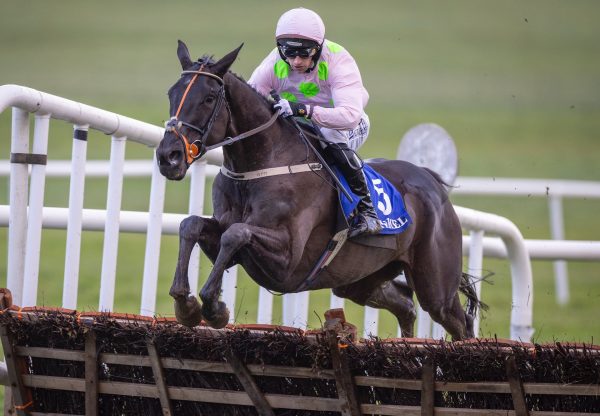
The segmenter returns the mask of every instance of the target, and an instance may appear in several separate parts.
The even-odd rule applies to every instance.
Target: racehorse
[[[177,53],[183,72],[168,92],[171,118],[156,152],[160,172],[168,179],[181,181],[192,163],[209,149],[223,145],[223,166],[214,181],[212,192],[214,215],[209,218],[190,216],[180,224],[178,260],[170,294],[175,300],[175,313],[179,322],[188,326],[197,326],[202,318],[213,328],[225,327],[230,313],[219,299],[224,271],[237,263],[262,287],[282,293],[331,288],[336,295],[363,305],[389,310],[398,320],[403,336],[412,337],[415,318],[414,293],[422,308],[456,340],[473,337],[473,317],[478,304],[477,297],[462,269],[462,233],[460,223],[448,197],[446,185],[435,172],[405,161],[376,159],[368,163],[388,180],[401,192],[413,223],[402,233],[386,237],[388,244],[367,244],[359,238],[347,240],[328,266],[307,283],[307,277],[325,250],[335,231],[335,220],[339,204],[338,194],[325,170],[317,170],[319,160],[302,139],[292,121],[273,114],[271,102],[229,70],[243,45],[216,61],[206,55],[194,62],[185,44],[179,40]],[[214,265],[200,293],[202,307],[190,290],[188,279],[188,265],[192,250],[196,242]],[[467,295],[467,305],[464,311],[459,298],[459,291]],[[405,282],[395,278],[403,271],[406,277]]]

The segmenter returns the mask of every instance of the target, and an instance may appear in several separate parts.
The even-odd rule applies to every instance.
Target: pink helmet
[[[277,24],[275,35],[277,40],[284,38],[295,38],[306,39],[315,41],[318,45],[322,45],[325,38],[325,27],[323,22],[319,15],[313,11],[305,8],[295,8],[284,13],[280,18]]]

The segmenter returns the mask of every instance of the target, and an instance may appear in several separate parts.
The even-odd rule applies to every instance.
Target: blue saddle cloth
[[[403,232],[412,222],[412,220],[406,211],[402,196],[398,190],[386,179],[365,163],[363,170],[367,179],[367,183],[376,212],[382,224],[382,230],[379,234],[397,234]],[[335,172],[338,178],[348,192],[353,197],[351,202],[343,193],[340,193],[341,204],[344,215],[348,218],[355,209],[360,199],[351,191],[347,182],[337,167],[333,166]]]

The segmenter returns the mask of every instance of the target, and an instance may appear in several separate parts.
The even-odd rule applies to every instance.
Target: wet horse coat
[[[223,327],[228,321],[229,311],[219,299],[224,271],[235,264],[241,265],[258,284],[270,290],[287,293],[305,289],[305,280],[333,236],[338,199],[327,173],[322,170],[271,176],[242,181],[219,174],[215,179],[212,192],[214,213],[211,219],[192,216],[181,222],[179,257],[170,293],[175,299],[175,310],[178,321],[189,326],[197,325],[202,317],[213,327]],[[333,261],[307,289],[332,288],[335,294],[360,304],[389,310],[396,316],[404,336],[412,336],[416,314],[412,298],[415,293],[421,306],[457,340],[472,336],[473,304],[464,311],[459,300],[459,286],[468,291],[470,301],[477,300],[468,286],[462,285],[462,230],[441,179],[433,172],[404,161],[378,159],[368,163],[402,192],[407,211],[414,221],[403,233],[384,237],[393,240],[391,247],[383,248],[360,244],[360,239],[347,241]],[[192,162],[208,148],[267,123],[273,116],[269,102],[229,70],[241,47],[233,51],[217,62],[204,58],[192,63],[186,45],[179,41],[178,56],[184,73],[169,91],[172,118],[156,153],[161,173],[169,179],[181,180]],[[223,147],[224,167],[231,171],[240,173],[285,166],[294,166],[317,162],[289,120],[280,118],[269,127],[253,135]],[[202,307],[190,292],[187,276],[191,251],[197,242],[214,265],[200,295]],[[407,284],[394,279],[402,272],[406,274]]]

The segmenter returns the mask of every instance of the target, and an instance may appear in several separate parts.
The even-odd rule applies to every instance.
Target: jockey
[[[367,139],[370,123],[364,109],[370,96],[363,85],[359,69],[353,57],[341,46],[325,38],[325,29],[323,21],[314,11],[302,7],[285,12],[278,21],[275,34],[277,46],[254,71],[248,82],[260,93],[267,97],[273,89],[282,98],[274,106],[283,116],[295,116],[310,119],[318,126],[326,142],[325,152],[334,160],[346,179],[351,189],[360,199],[358,206],[358,224],[351,229],[349,238],[363,233],[376,234],[381,231],[381,224],[374,209],[360,160],[355,152]]]

